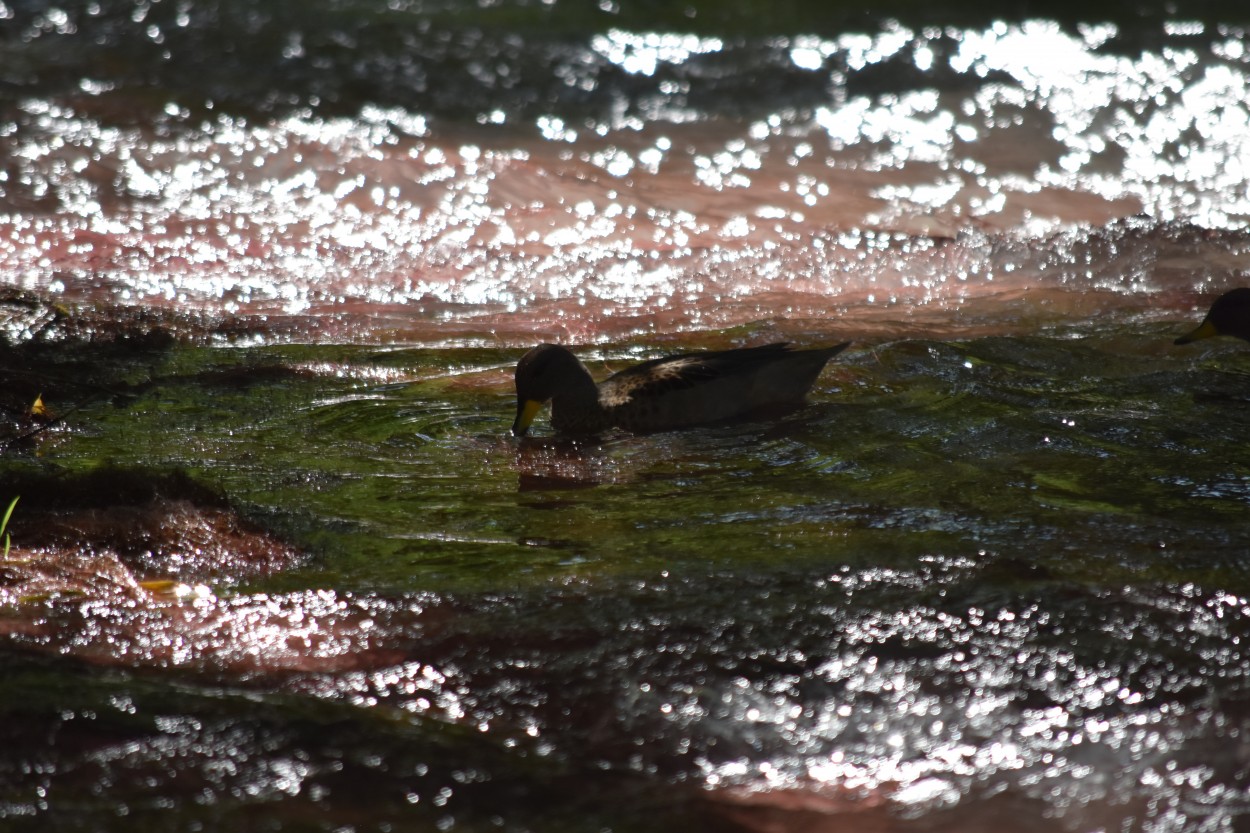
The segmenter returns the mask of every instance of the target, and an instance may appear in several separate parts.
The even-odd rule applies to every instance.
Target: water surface
[[[2,5],[6,62],[0,82],[0,273],[3,277],[0,502],[20,493],[1,581],[0,816],[16,829],[909,830],[1240,830],[1250,812],[1246,422],[1250,353],[1232,339],[1172,346],[1218,292],[1247,282],[1247,61],[1242,24],[1207,19],[953,21],[772,17],[743,28],[695,6],[691,25],[553,5],[317,5],[99,3],[78,11]],[[543,338],[573,344],[597,376],[667,351],[761,343],[854,341],[819,379],[805,408],[768,420],[593,442],[509,437],[516,357]]]

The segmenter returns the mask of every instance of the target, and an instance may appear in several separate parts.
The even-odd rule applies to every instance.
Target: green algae
[[[1234,402],[1195,395],[1225,372],[1196,366],[1184,355],[1111,354],[1083,341],[996,338],[962,343],[898,342],[855,353],[818,385],[808,407],[778,420],[576,445],[509,438],[511,350],[288,346],[259,348],[177,347],[112,371],[128,385],[123,393],[78,406],[63,432],[39,452],[38,465],[78,473],[103,465],[182,472],[227,496],[233,505],[317,556],[303,573],[277,578],[375,590],[480,590],[567,575],[594,577],[700,564],[765,564],[777,558],[810,563],[907,559],[922,551],[953,556],[1018,548],[1021,534],[1035,538],[1037,557],[1059,562],[1075,548],[1116,575],[1121,542],[1162,536],[1171,542],[1170,558],[1192,541],[1226,541],[1220,560],[1239,578],[1245,467],[1237,463],[1242,415]],[[844,385],[842,375],[871,382]]]
[[[379,606],[383,646],[460,673],[452,691],[488,733],[429,716],[368,680],[340,672],[267,679],[264,696],[226,669],[91,673],[77,666],[45,673],[87,676],[105,702],[133,702],[139,716],[97,721],[83,742],[98,743],[97,731],[133,738],[158,769],[169,743],[151,715],[180,713],[178,735],[197,748],[243,749],[258,767],[313,760],[301,798],[270,793],[253,799],[291,824],[322,807],[347,824],[361,808],[334,792],[376,773],[374,821],[405,818],[404,786],[423,763],[442,757],[489,776],[496,787],[457,792],[451,806],[464,830],[493,824],[472,811],[479,795],[504,804],[510,823],[574,829],[606,812],[625,829],[647,826],[631,799],[639,784],[660,785],[661,828],[676,830],[693,810],[678,786],[691,770],[680,739],[720,762],[715,725],[651,723],[658,697],[757,735],[725,699],[745,685],[798,701],[831,685],[815,668],[862,668],[837,685],[871,685],[873,665],[919,675],[957,699],[982,690],[962,676],[960,655],[986,665],[976,675],[1023,664],[995,696],[1064,704],[1096,668],[1174,709],[1190,708],[1199,691],[1240,692],[1237,617],[1216,618],[1224,601],[1249,594],[1250,470],[1241,449],[1246,427],[1236,345],[1217,345],[1204,356],[1157,351],[1152,333],[1125,329],[1100,340],[1029,336],[942,342],[906,340],[853,348],[819,380],[807,406],[771,420],[576,443],[551,438],[541,418],[535,438],[508,436],[513,409],[510,349],[287,345],[243,348],[171,343],[156,350],[102,349],[98,365],[82,345],[40,349],[40,360],[58,372],[49,407],[77,397],[65,420],[0,458],[5,477],[24,486],[13,534],[58,491],[63,502],[141,501],[149,491],[229,507],[305,554],[285,571],[211,583],[225,598],[287,598],[323,590]],[[199,753],[186,753],[175,780],[152,782],[144,761],[116,758],[104,770],[125,789],[87,814],[122,806],[156,830],[163,816],[148,802],[171,802],[185,822],[234,819],[246,809],[226,784],[207,785],[216,803],[196,811],[181,792],[214,769]],[[618,774],[598,785],[594,807],[552,796],[600,767]],[[60,708],[39,718],[46,725],[102,708],[52,695]],[[55,781],[71,793],[91,787],[63,757]],[[259,697],[260,711],[245,720],[260,747],[227,729]],[[74,601],[64,595],[20,602],[42,612]],[[548,740],[522,755],[528,725]],[[647,353],[646,344],[605,347],[609,355]],[[870,717],[877,699],[846,693]],[[410,623],[399,613],[416,607],[430,611]],[[435,825],[440,811],[421,809],[418,817]],[[36,681],[22,659],[18,680]]]

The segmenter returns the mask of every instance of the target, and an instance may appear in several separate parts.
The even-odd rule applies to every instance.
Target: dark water
[[[1184,16],[1116,7],[990,22],[978,8],[886,10],[871,19],[834,6],[599,8],[566,3],[159,3],[0,6],[0,333],[0,504],[19,494],[0,580],[0,828],[20,830],[1242,831],[1250,818],[1250,466],[1245,457],[1250,351],[1232,338],[1174,347],[1218,291],[1247,282],[1247,60],[1236,10],[1206,7]],[[592,442],[510,437],[515,359],[540,338],[573,343],[597,376],[662,352],[783,340],[855,343],[821,375],[806,407],[770,420]]]

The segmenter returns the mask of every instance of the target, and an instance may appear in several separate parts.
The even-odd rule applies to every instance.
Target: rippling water
[[[1154,50],[1125,55],[1114,25],[1084,26],[1075,33],[1038,21],[981,30],[911,29],[889,24],[875,34],[727,39],[611,30],[581,42],[534,40],[470,28],[465,41],[433,50],[416,14],[407,17],[414,43],[393,53],[398,78],[373,78],[358,111],[332,116],[316,105],[347,69],[344,57],[296,54],[277,64],[294,100],[282,108],[242,86],[243,106],[268,105],[270,112],[226,111],[211,98],[180,103],[210,81],[152,90],[140,67],[124,67],[59,94],[13,99],[5,138],[9,213],[1,262],[19,286],[55,291],[62,299],[165,306],[244,316],[289,315],[303,337],[432,339],[494,332],[511,339],[560,332],[569,340],[724,326],[770,316],[868,312],[902,301],[910,306],[1056,282],[1139,291],[1214,289],[1244,265],[1244,253],[1196,263],[1185,275],[1153,274],[1150,248],[1128,263],[1082,251],[1101,226],[1129,216],[1193,224],[1209,233],[1240,230],[1246,220],[1246,62],[1241,28],[1171,24]],[[444,100],[450,87],[466,98],[491,96],[497,107],[470,114]],[[533,74],[534,100],[495,87],[524,68]],[[481,41],[498,48],[498,64],[473,72]],[[417,82],[436,70],[448,74],[444,86]],[[584,93],[569,102],[550,87]],[[171,71],[171,85],[197,81]]]
[[[787,5],[738,23],[698,5],[648,26],[631,10],[580,11],[565,3],[245,3],[160,1],[67,7],[0,1],[0,366],[0,503],[20,493],[0,574],[0,816],[7,825],[75,830],[268,829],[1235,831],[1250,819],[1247,355],[1241,342],[1170,343],[1250,268],[1246,27],[1201,16],[1086,23],[798,20]],[[809,344],[854,340],[819,379],[806,408],[770,421],[588,443],[509,438],[514,361],[540,338],[575,344],[597,376],[666,351],[787,339]]]

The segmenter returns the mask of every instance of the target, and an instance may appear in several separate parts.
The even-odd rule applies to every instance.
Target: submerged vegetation
[[[11,542],[11,537],[8,531],[8,526],[9,522],[20,496],[12,498],[0,522],[0,536],[3,536],[4,542],[3,557],[7,559],[10,550]]]
[[[0,824],[73,831],[288,830],[942,831],[1237,830],[1249,818],[1250,552],[1250,351],[1232,338],[1174,347],[1214,296],[1250,275],[1242,151],[1250,142],[1245,31],[1196,7],[1181,21],[1118,3],[1069,21],[998,22],[1000,7],[960,6],[987,19],[964,31],[951,8],[889,2],[857,29],[858,7],[796,3],[366,2],[101,2],[56,8],[0,1],[0,494],[7,499],[0,570]],[[781,414],[644,435],[554,436],[546,419],[514,438],[516,362],[538,341],[569,345],[596,380],[661,355],[773,343],[852,344],[818,376],[804,406]]]
[[[250,766],[215,786],[226,819],[245,811],[224,797],[252,778],[279,819],[310,803],[342,821],[330,747],[296,726],[355,725],[345,772],[356,772],[355,755],[382,755],[371,779],[375,821],[412,818],[401,792],[451,790],[441,810],[469,829],[490,827],[475,809],[486,795],[513,820],[606,817],[641,831],[788,812],[710,793],[693,802],[680,783],[751,784],[760,772],[738,770],[742,755],[800,785],[813,761],[849,755],[847,765],[881,792],[892,778],[873,750],[901,730],[907,760],[931,761],[963,743],[980,713],[1019,744],[1010,760],[946,773],[967,818],[995,786],[1032,771],[1057,788],[1093,763],[1073,751],[1054,715],[1103,729],[1080,747],[1143,778],[1142,731],[1169,737],[1167,749],[1204,748],[1210,788],[1237,776],[1198,690],[1235,698],[1245,687],[1245,553],[1250,472],[1239,451],[1246,429],[1237,343],[1197,359],[1169,344],[1184,324],[1114,316],[1075,328],[955,340],[901,338],[853,348],[817,382],[808,407],[781,418],[589,444],[510,438],[512,349],[288,345],[228,348],[181,343],[107,357],[113,378],[130,384],[79,404],[67,426],[4,458],[5,483],[23,491],[24,547],[39,547],[40,560],[6,579],[25,604],[6,609],[8,643],[132,672],[128,685],[101,678],[56,708],[95,713],[119,732],[111,699],[130,691],[143,748],[180,775],[148,788],[134,758],[118,757],[99,776],[129,784],[129,793],[79,804],[91,813],[124,803],[132,829],[159,829],[161,818],[140,808],[158,794],[194,818],[182,790],[223,754],[243,755]],[[204,689],[239,668],[264,702],[274,752],[235,739]],[[561,798],[541,810],[530,804],[588,770],[620,773],[590,790],[598,806]],[[294,799],[261,772],[289,754],[319,761]],[[155,730],[150,710],[192,714],[200,729]],[[26,722],[73,735],[82,728],[23,705]],[[1135,795],[1124,785],[1086,790],[1086,807]],[[0,767],[0,788],[19,801],[30,781]],[[1047,802],[1008,786],[1024,816]],[[343,713],[360,696],[386,707],[378,714]],[[91,790],[68,780],[75,764],[64,758],[57,790]],[[31,686],[36,667],[23,662],[9,685]],[[413,739],[402,755],[377,720]],[[630,804],[640,783],[656,794],[650,809]],[[608,346],[608,357],[638,356],[638,344]],[[457,763],[440,766],[420,751],[437,748]]]

